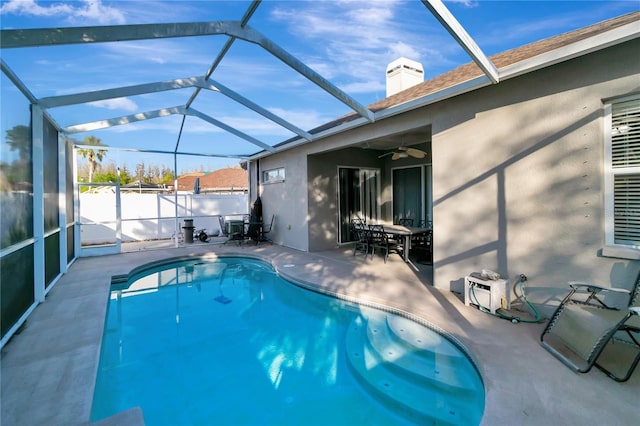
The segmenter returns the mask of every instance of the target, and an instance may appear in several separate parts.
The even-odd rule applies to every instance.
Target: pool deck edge
[[[468,348],[479,366],[486,388],[486,404],[482,425],[601,424],[633,425],[637,419],[636,400],[640,386],[640,375],[637,371],[627,383],[617,383],[595,370],[587,374],[575,374],[548,354],[538,343],[542,324],[513,324],[464,305],[458,295],[434,288],[400,259],[391,259],[385,265],[382,260],[348,256],[348,250],[307,253],[272,245],[239,247],[235,246],[215,246],[203,244],[185,248],[156,250],[78,259],[52,288],[45,301],[37,307],[21,329],[2,350],[1,369],[1,425],[90,425],[90,413],[110,283],[113,275],[127,274],[140,265],[172,257],[215,253],[259,256],[268,260],[288,278],[361,299],[384,303],[422,318],[452,334]],[[138,408],[129,410],[95,424],[102,426],[143,424],[144,413]]]

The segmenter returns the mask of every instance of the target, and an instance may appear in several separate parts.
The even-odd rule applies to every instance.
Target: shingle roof
[[[248,188],[248,175],[246,170],[239,168],[223,168],[207,173],[193,173],[178,177],[178,191],[193,191],[196,178],[200,178],[200,187],[202,192],[209,190],[218,190],[225,189],[244,190]]]
[[[489,58],[495,67],[499,69],[539,55],[571,44],[630,23],[640,20],[640,12],[634,12],[580,29],[535,42],[494,55]],[[470,62],[445,73],[369,105],[367,106],[371,111],[376,112],[414,100],[460,84],[483,75],[482,71],[474,62]],[[356,113],[351,113],[313,129],[310,133],[315,134],[353,120],[359,117]]]

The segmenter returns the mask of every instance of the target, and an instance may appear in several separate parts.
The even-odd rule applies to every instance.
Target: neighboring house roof
[[[491,56],[490,59],[496,68],[500,69],[534,57],[569,45],[611,30],[640,20],[640,12],[635,12],[605,21],[580,29],[529,44]],[[376,112],[392,107],[400,105],[443,90],[448,89],[483,75],[482,71],[474,62],[470,62],[445,73],[369,105],[367,106],[371,111]],[[312,135],[359,118],[359,114],[351,113],[309,131]],[[298,138],[294,138],[283,143],[281,145],[291,142]]]
[[[203,192],[219,190],[246,190],[248,187],[248,176],[247,171],[241,168],[226,168],[213,171],[209,173],[189,173],[178,178],[178,191],[193,191],[196,178],[200,178],[200,191]]]

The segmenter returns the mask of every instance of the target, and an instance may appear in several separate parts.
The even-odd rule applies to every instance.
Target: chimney
[[[386,78],[386,96],[388,97],[401,91],[418,84],[424,82],[424,72],[422,64],[403,57],[400,57],[387,65]]]

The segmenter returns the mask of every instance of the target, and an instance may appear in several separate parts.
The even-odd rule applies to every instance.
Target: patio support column
[[[115,197],[116,209],[116,227],[115,231],[116,241],[116,249],[119,254],[121,252],[122,232],[122,210],[121,206],[120,175],[120,171],[118,167],[117,175],[115,191],[116,191]]]
[[[59,264],[60,274],[64,274],[67,270],[68,265],[67,258],[67,231],[66,222],[67,224],[66,198],[68,194],[66,194],[66,178],[67,180],[66,171],[66,140],[57,128],[58,140],[58,199],[59,213],[58,217],[59,231]]]
[[[45,255],[44,232],[44,180],[43,171],[44,153],[43,120],[44,116],[43,111],[37,104],[32,104],[31,108],[32,126],[32,161],[33,185],[32,189],[33,199],[33,222],[34,248],[34,295],[35,301],[39,303],[44,302],[45,298]]]
[[[173,153],[174,157],[174,246],[179,248],[179,232],[180,232],[179,228],[178,205],[178,185],[177,162],[177,156],[176,152]]]
[[[74,147],[72,151],[73,159],[73,188],[74,194],[73,198],[74,202],[74,233],[73,231],[74,239],[74,257],[76,258],[80,257],[81,251],[81,242],[80,209],[80,187],[78,183],[78,179],[77,148]]]
[[[254,191],[252,191],[251,178],[251,162],[248,158],[246,161],[247,167],[247,186],[248,184],[247,191],[248,211],[251,212],[251,200],[257,197],[254,196]]]

